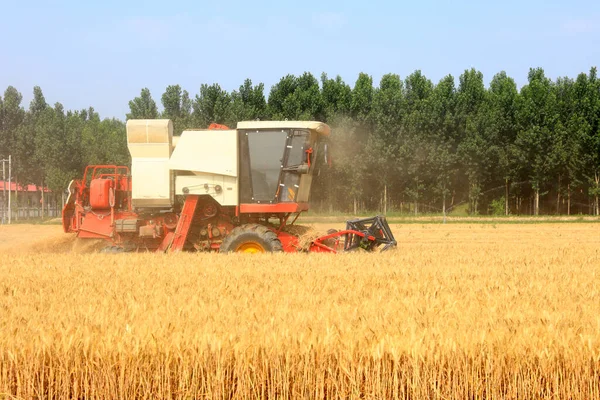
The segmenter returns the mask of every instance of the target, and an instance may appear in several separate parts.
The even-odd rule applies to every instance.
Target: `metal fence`
[[[31,219],[38,219],[42,217],[42,212],[41,207],[21,207],[17,208],[13,206],[11,212],[11,222],[14,223],[20,221]],[[43,214],[44,218],[57,218],[61,217],[61,207],[44,207],[44,211]],[[4,210],[4,219],[0,214],[0,225],[2,220],[4,220],[6,224],[8,220],[8,210]]]
[[[17,211],[13,206],[12,215],[12,221],[24,219],[38,218],[42,218],[42,212],[41,208],[19,208]],[[51,207],[47,208],[44,208],[44,218],[56,218],[61,216],[61,209],[57,207]]]

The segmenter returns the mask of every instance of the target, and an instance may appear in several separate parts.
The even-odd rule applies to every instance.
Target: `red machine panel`
[[[90,184],[90,204],[93,209],[107,209],[111,207],[110,200],[111,193],[111,189],[113,186],[113,180],[107,179],[93,179]]]

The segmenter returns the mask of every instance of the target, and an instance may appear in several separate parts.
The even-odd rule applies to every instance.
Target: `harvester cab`
[[[103,165],[87,167],[82,179],[70,183],[68,200],[63,210],[63,227],[66,232],[76,232],[79,237],[105,239],[111,242],[110,249],[116,251],[139,250],[171,251],[192,250],[217,250],[223,252],[255,252],[300,251],[335,252],[360,248],[371,251],[394,247],[396,242],[384,217],[349,221],[345,230],[333,232],[304,244],[289,228],[303,211],[308,210],[313,176],[320,163],[329,161],[326,139],[330,132],[330,127],[321,122],[291,121],[250,121],[238,123],[236,130],[214,123],[209,129],[185,130],[180,137],[174,137],[171,120],[128,120],[127,125],[127,142],[132,161],[130,170],[126,166]]]

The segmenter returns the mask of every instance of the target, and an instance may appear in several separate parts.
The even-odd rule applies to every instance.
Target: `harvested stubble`
[[[23,398],[459,398],[600,398],[600,259],[594,234],[600,225],[468,227],[405,226],[395,232],[398,239],[409,244],[391,253],[330,255],[235,255],[179,254],[175,255],[27,254],[6,257],[0,268],[0,394]]]
[[[304,250],[308,250],[312,242],[316,239],[324,235],[326,235],[326,231],[317,229],[313,226],[301,225],[287,225],[284,230],[289,233],[298,237],[298,248]]]

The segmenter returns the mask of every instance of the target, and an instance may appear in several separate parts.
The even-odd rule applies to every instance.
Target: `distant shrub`
[[[489,208],[490,214],[499,216],[500,215],[504,215],[505,213],[505,198],[503,195],[501,198],[495,199],[490,203]]]

